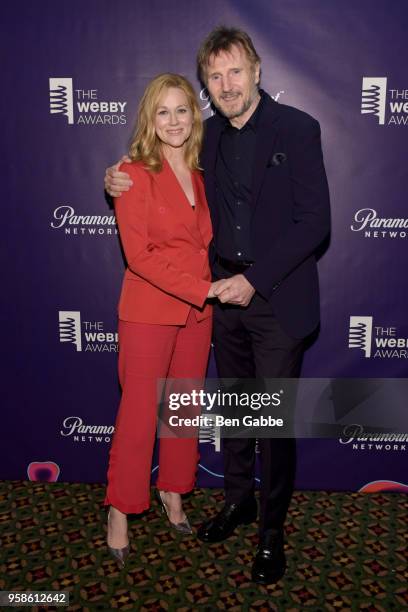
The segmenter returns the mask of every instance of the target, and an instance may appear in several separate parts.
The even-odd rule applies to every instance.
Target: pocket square
[[[276,152],[272,157],[267,166],[268,167],[274,166],[278,166],[282,164],[286,161],[287,157],[285,153],[281,152]]]

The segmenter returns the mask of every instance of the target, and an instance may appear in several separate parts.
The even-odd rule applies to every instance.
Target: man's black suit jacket
[[[330,215],[329,194],[321,147],[319,123],[309,115],[292,107],[276,103],[268,94],[257,125],[257,138],[252,189],[252,215],[251,236],[255,262],[244,274],[260,295],[268,299],[278,320],[287,333],[296,338],[307,337],[317,326],[320,318],[318,277],[315,252],[330,232]],[[204,173],[205,187],[215,235],[219,218],[219,211],[216,204],[216,185],[215,168],[219,142],[224,123],[222,118],[216,114],[205,121],[205,133],[201,162]],[[214,260],[216,244],[209,254]]]

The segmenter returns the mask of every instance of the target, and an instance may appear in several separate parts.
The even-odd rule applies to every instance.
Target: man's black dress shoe
[[[276,530],[261,538],[260,543],[254,561],[252,569],[252,580],[257,583],[264,584],[272,584],[278,582],[284,575],[286,568],[286,560],[284,552],[284,539],[282,530]]]
[[[204,522],[198,530],[197,535],[200,540],[211,543],[219,542],[228,538],[234,531],[238,525],[245,524],[249,524],[256,520],[257,516],[257,503],[255,498],[251,498],[240,504],[225,504],[222,510],[214,517]]]

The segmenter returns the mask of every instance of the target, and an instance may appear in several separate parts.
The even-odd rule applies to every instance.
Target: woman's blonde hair
[[[170,73],[165,73],[157,76],[148,84],[139,105],[135,130],[130,143],[129,154],[130,158],[135,161],[143,161],[147,168],[154,172],[159,172],[162,168],[163,157],[161,149],[161,142],[155,132],[155,115],[161,95],[165,90],[172,87],[181,89],[186,95],[188,105],[193,113],[193,123],[190,138],[186,141],[185,154],[185,159],[188,166],[191,170],[199,169],[199,156],[201,148],[203,135],[203,125],[201,112],[194,89],[188,80],[181,75]]]

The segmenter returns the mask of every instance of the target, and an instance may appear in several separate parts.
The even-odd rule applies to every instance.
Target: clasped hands
[[[208,298],[217,298],[222,303],[227,303],[237,305],[244,307],[248,306],[255,292],[255,288],[251,285],[244,275],[238,274],[229,278],[221,279],[212,283],[208,294]]]

